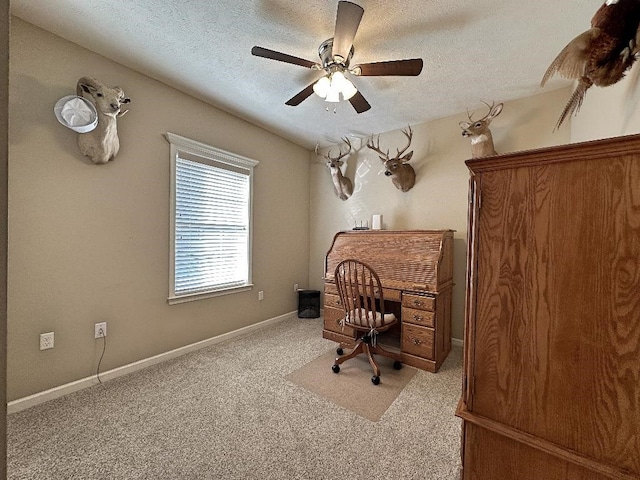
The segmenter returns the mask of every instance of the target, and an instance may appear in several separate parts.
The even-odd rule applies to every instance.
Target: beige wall
[[[411,148],[414,152],[411,162],[417,174],[416,186],[405,194],[395,188],[389,178],[381,174],[381,162],[376,154],[362,145],[358,138],[353,142],[356,152],[348,158],[346,173],[354,182],[354,195],[346,201],[340,201],[334,193],[328,168],[313,154],[311,170],[311,203],[310,284],[314,289],[322,290],[324,257],[336,232],[354,227],[354,223],[371,221],[371,214],[382,214],[384,229],[456,229],[454,253],[454,286],[452,317],[454,338],[463,339],[464,292],[465,288],[468,183],[469,175],[464,161],[470,157],[470,141],[462,137],[458,122],[466,119],[466,112],[455,116],[412,126],[414,134]],[[569,125],[554,133],[553,129],[569,91],[562,89],[515,101],[506,103],[500,116],[493,121],[492,130],[496,150],[501,153],[569,143]],[[380,147],[393,151],[404,144],[405,137],[398,131],[380,134]],[[479,103],[476,118],[484,114],[487,109]]]
[[[580,111],[571,122],[571,134],[572,142],[586,141],[638,133],[640,129],[640,69],[637,65],[627,76],[624,80],[613,86],[602,88],[592,87],[587,93]]]
[[[7,354],[7,323],[6,319],[7,293],[7,194],[8,152],[8,109],[9,65],[9,33],[10,25],[9,2],[4,2],[0,7],[0,52],[3,52],[0,62],[0,194],[0,479],[6,479],[6,454],[7,450],[6,427],[6,376]]]
[[[306,150],[151,79],[13,17],[11,45],[9,167],[8,401],[94,374],[102,343],[93,339],[93,323],[108,321],[108,348],[100,370],[104,371],[295,310],[296,300],[292,284],[322,290],[323,260],[334,233],[371,220],[372,213],[383,213],[385,229],[429,229],[450,228],[456,230],[453,337],[463,337],[468,172],[464,162],[470,155],[469,141],[461,137],[458,123],[466,114],[413,126],[413,165],[418,175],[416,186],[408,193],[399,192],[381,172],[380,159],[353,138],[356,151],[349,159],[346,172],[356,185],[353,197],[344,202],[336,198],[326,166]],[[260,161],[255,180],[253,291],[173,306],[167,306],[168,242],[169,145],[162,136],[167,130]],[[570,92],[567,88],[508,103],[493,125],[496,149],[501,153],[639,132],[638,83],[635,73],[619,85],[605,89],[591,89],[579,115],[557,132],[551,131]],[[116,161],[104,166],[89,165],[78,152],[75,134],[57,123],[51,109],[58,98],[74,92],[77,78],[91,74],[108,84],[120,84],[133,101],[128,114],[119,121],[122,149]],[[381,145],[392,150],[405,141],[399,130],[380,134]],[[49,330],[56,333],[56,348],[42,352],[38,351],[38,335]],[[256,290],[265,290],[265,300],[258,303]]]
[[[93,339],[94,323],[108,321],[108,342],[101,372],[296,310],[297,300],[292,284],[304,287],[308,278],[309,212],[309,152],[283,139],[14,17],[12,21],[10,52],[8,330],[8,401],[95,374],[102,343]],[[168,307],[169,189],[169,145],[162,135],[168,131],[259,161],[254,182],[253,291]],[[90,164],[79,154],[75,133],[59,124],[52,111],[57,98],[74,93],[77,79],[86,75],[95,77],[108,85],[121,85],[132,99],[129,113],[119,120],[120,152],[114,162],[101,166]],[[55,331],[55,349],[39,352],[39,333]],[[258,302],[257,291],[264,290],[265,300]]]

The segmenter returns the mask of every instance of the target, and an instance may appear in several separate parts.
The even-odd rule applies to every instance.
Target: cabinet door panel
[[[470,447],[464,449],[464,471],[463,480],[601,480],[612,480],[610,476],[598,473],[581,466],[566,461],[469,423],[465,422],[464,431],[465,443]]]
[[[629,410],[639,412],[640,406],[640,260],[640,159],[633,155],[614,159],[596,159],[484,172],[479,177],[481,204],[477,217],[475,300],[472,408],[478,414],[540,437],[602,462],[640,472],[640,415],[629,416]]]

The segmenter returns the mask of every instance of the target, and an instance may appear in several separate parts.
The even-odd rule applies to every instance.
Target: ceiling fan
[[[361,64],[350,67],[350,62],[354,53],[353,42],[364,12],[363,7],[348,1],[338,1],[336,23],[333,37],[322,42],[318,50],[321,63],[314,62],[258,46],[254,46],[251,51],[252,55],[301,66],[315,70],[324,71],[324,75],[318,80],[309,85],[286,102],[286,105],[296,106],[313,94],[314,92],[329,102],[337,102],[342,98],[349,101],[357,113],[363,113],[372,107],[344,73],[356,76],[416,76],[420,74],[424,63],[421,58],[387,61]]]

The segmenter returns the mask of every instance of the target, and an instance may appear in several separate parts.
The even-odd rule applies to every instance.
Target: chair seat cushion
[[[380,312],[376,312],[374,319],[373,316],[373,312],[366,312],[365,309],[359,309],[355,311],[351,311],[345,318],[345,324],[347,324],[364,327],[374,328],[386,325],[395,321],[397,317],[392,313],[387,313],[383,316]]]

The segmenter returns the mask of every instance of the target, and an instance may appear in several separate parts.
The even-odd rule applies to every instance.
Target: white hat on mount
[[[91,102],[83,97],[73,95],[63,97],[57,101],[54,107],[54,112],[59,122],[66,127],[71,129],[79,133],[86,133],[91,131],[96,128],[98,121],[96,108]]]

